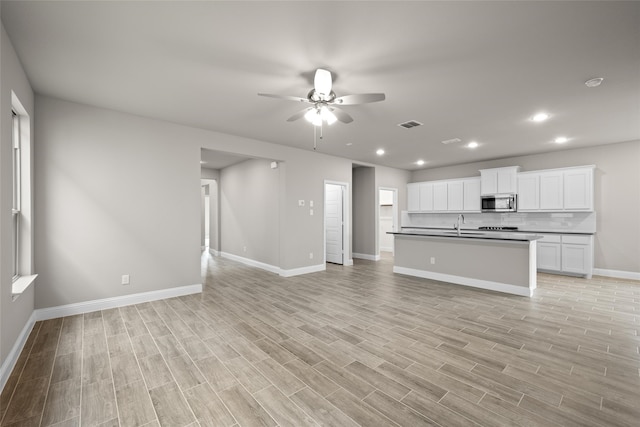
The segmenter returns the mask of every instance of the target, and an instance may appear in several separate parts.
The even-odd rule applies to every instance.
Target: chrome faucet
[[[461,222],[462,224],[466,223],[465,220],[464,216],[463,214],[459,214],[457,220],[457,224],[454,224],[454,227],[457,231],[457,235],[460,236],[461,234]]]

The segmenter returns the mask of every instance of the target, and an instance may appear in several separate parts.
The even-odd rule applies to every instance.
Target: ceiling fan
[[[311,105],[288,118],[287,121],[294,121],[303,117],[316,126],[321,126],[325,122],[330,125],[337,121],[344,123],[350,123],[354,120],[350,115],[338,108],[338,106],[347,105],[353,105],[377,102],[385,100],[385,93],[374,93],[347,95],[338,98],[332,88],[332,76],[330,71],[323,69],[317,69],[314,78],[314,88],[309,91],[306,98],[263,93],[258,93],[259,96],[269,97],[300,102]]]

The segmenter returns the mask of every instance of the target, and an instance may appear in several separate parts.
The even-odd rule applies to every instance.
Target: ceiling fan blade
[[[280,95],[276,94],[258,93],[259,96],[269,97],[279,99],[294,101],[299,102],[311,102],[306,98],[304,98],[293,96]]]
[[[317,69],[314,78],[314,89],[317,94],[326,99],[331,93],[332,85],[332,77],[330,71],[322,69]]]
[[[289,122],[295,121],[303,117],[308,111],[313,109],[315,107],[310,107],[305,109],[304,109],[296,113],[287,119],[288,123]]]
[[[366,94],[347,95],[336,98],[333,102],[334,104],[343,105],[351,105],[369,103],[382,101],[386,98],[384,93],[370,93]]]
[[[331,107],[330,109],[339,121],[343,123],[350,123],[354,120],[353,119],[350,115],[343,111],[337,108]]]

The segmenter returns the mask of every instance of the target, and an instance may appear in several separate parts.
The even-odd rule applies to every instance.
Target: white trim
[[[217,250],[210,248],[208,252],[214,256],[220,256],[220,252]]]
[[[33,312],[16,340],[11,350],[8,354],[0,368],[0,391],[3,390],[9,377],[15,366],[19,356],[24,348],[24,346],[35,324],[36,320],[35,312]]]
[[[189,285],[154,291],[133,294],[83,302],[34,310],[35,320],[39,321],[108,309],[164,299],[193,294],[202,293],[202,284]]]
[[[257,261],[247,258],[225,252],[219,252],[220,256],[249,266],[257,268],[277,274],[283,277],[291,277],[299,275],[317,272],[326,270],[326,266],[325,263],[316,265],[302,267],[286,270],[279,267]]]
[[[290,269],[288,270],[280,269],[279,275],[283,277],[291,277],[311,273],[318,272],[326,270],[326,264],[320,264],[316,265]]]
[[[595,275],[615,278],[636,280],[640,280],[640,272],[625,271],[619,270],[606,269],[594,268],[593,271],[593,275]]]
[[[393,254],[393,247],[380,247],[380,251],[383,252],[392,252]]]
[[[33,275],[23,276],[19,276],[12,284],[12,301],[14,301],[34,282],[38,275],[34,273]]]
[[[393,266],[393,272],[395,273],[428,279],[453,283],[461,285],[485,289],[506,293],[530,297],[533,295],[533,289],[526,287],[483,280],[464,277],[415,269],[403,267]]]
[[[354,263],[352,258],[345,260],[344,265],[345,266],[353,266]]]
[[[223,258],[231,259],[232,260],[250,266],[262,269],[276,274],[280,274],[281,269],[279,267],[264,263],[258,261],[243,257],[233,254],[227,252],[221,251],[220,254]]]
[[[353,253],[352,256],[354,258],[363,259],[373,261],[378,261],[381,259],[379,254],[377,255],[365,254],[357,253]]]

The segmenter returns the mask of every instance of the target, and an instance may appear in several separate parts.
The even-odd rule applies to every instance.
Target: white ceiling
[[[258,91],[306,97],[315,68],[325,67],[333,72],[336,95],[384,91],[387,101],[343,108],[355,118],[351,124],[337,123],[326,129],[319,151],[351,159],[412,170],[418,157],[426,160],[425,168],[563,149],[640,139],[640,2],[397,2],[312,2],[181,2],[108,2],[1,1],[2,20],[36,93],[309,150],[313,147],[313,127],[305,121],[287,122],[287,118],[301,108],[301,104],[256,96]],[[458,137],[465,143],[475,139],[481,146],[471,151],[461,144],[443,145],[440,141]],[[533,123],[528,118],[542,109],[552,116],[546,123]],[[424,126],[408,130],[396,126],[405,120],[419,120]],[[599,88],[588,89],[583,82],[594,77],[606,78]],[[561,147],[551,141],[559,134],[571,139]],[[382,158],[375,155],[378,147],[387,150]]]

